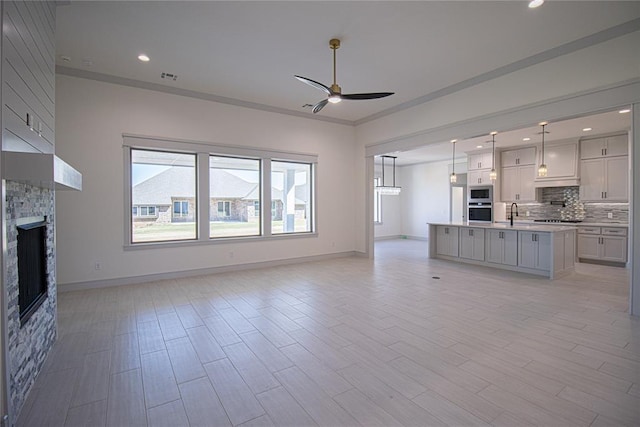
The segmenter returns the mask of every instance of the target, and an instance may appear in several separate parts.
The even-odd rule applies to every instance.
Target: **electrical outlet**
[[[608,212],[607,215],[608,219],[613,219],[613,214],[612,212]]]
[[[525,214],[526,217],[529,217],[530,215],[530,211],[526,211]]]
[[[102,266],[100,262],[98,260],[96,263],[95,261],[94,268],[96,271],[101,270]]]
[[[229,258],[232,259],[234,258],[234,253],[235,252],[231,251],[229,253]]]

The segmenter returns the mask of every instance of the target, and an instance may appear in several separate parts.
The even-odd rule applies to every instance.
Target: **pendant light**
[[[546,177],[547,175],[547,165],[545,164],[544,155],[544,147],[545,133],[545,128],[548,123],[549,122],[540,122],[539,124],[542,128],[542,142],[541,159],[541,163],[538,169],[538,177]]]
[[[458,140],[454,139],[450,141],[453,145],[452,165],[452,172],[450,176],[450,182],[452,183],[456,183],[457,181],[457,177],[455,173],[455,144],[457,141]]]
[[[378,193],[382,195],[399,195],[401,191],[401,187],[397,187],[395,184],[396,158],[398,158],[394,156],[383,155],[381,156],[382,162],[382,185],[378,186],[375,188]],[[393,160],[393,186],[385,186],[385,158],[389,158]]]
[[[497,133],[497,131],[493,131],[492,133],[491,131],[492,141],[492,168],[489,175],[490,181],[494,184],[497,178],[497,173],[495,167],[495,136]]]

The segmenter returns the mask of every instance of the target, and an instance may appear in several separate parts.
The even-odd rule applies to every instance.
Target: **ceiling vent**
[[[178,76],[175,74],[162,72],[161,74],[161,78],[170,80],[175,81],[177,80]]]

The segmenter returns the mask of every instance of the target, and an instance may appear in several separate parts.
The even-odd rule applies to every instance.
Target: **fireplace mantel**
[[[58,190],[82,190],[82,174],[60,158],[53,154],[17,152],[2,152],[2,171],[3,179],[26,183],[34,186]]]

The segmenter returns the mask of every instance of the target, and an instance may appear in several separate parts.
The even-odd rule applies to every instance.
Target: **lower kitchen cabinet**
[[[459,233],[459,227],[445,226],[438,226],[436,234],[436,251],[438,255],[442,255],[454,257],[458,257]]]
[[[578,258],[585,261],[592,260],[604,261],[620,263],[627,263],[627,245],[626,228],[606,227],[580,227],[578,237]]]
[[[504,231],[496,230],[486,230],[486,261],[493,263],[515,266],[517,265],[517,231],[508,230]]]
[[[542,232],[534,232],[520,231],[518,237],[518,266],[528,268],[542,270],[550,270],[551,237],[550,233]]]
[[[480,261],[485,261],[485,230],[480,228],[472,228],[460,227],[459,238],[460,242],[459,247],[459,257]]]

